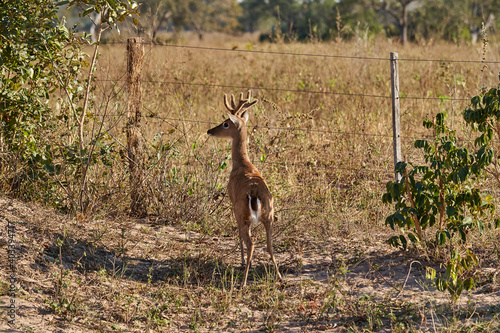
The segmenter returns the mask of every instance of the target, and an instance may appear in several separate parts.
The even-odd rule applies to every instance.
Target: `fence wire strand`
[[[354,93],[347,93],[327,91],[307,90],[277,88],[249,86],[221,85],[217,84],[197,83],[178,81],[170,81],[148,80],[141,80],[142,83],[169,84],[167,85],[182,85],[221,88],[242,89],[247,90],[249,89],[256,90],[277,91],[282,92],[303,93],[344,96],[391,99],[391,96],[370,94]],[[400,96],[399,100],[438,100],[442,102],[447,101],[469,101],[471,98],[451,98],[429,97],[407,96]],[[98,79],[97,82],[106,82],[104,81],[119,82],[123,80],[103,79]]]
[[[317,133],[341,135],[346,135],[370,137],[377,137],[393,139],[393,135],[355,132],[337,131],[316,129],[299,127],[279,127],[273,126],[251,125],[246,128],[253,129],[282,130],[283,131],[300,131],[304,132]],[[217,124],[217,121],[206,121],[172,117],[167,117],[155,115],[156,112],[144,105],[142,107],[151,113],[148,115],[144,115],[144,118],[149,118],[161,120],[165,124],[167,120],[169,121],[213,125]],[[432,136],[400,136],[401,139],[420,140],[432,140]],[[125,114],[106,114],[105,117],[125,117]],[[468,141],[473,141],[459,138],[457,140]]]
[[[235,52],[257,54],[267,54],[278,55],[297,56],[331,58],[361,60],[384,61],[391,61],[391,58],[377,57],[349,56],[341,55],[316,54],[312,53],[300,53],[288,52],[272,51],[248,50],[233,48],[230,49],[224,48],[187,45],[167,44],[162,44],[150,42],[143,42],[144,45],[152,45],[156,47],[168,47],[173,48],[194,49],[212,51]],[[472,60],[450,59],[429,59],[407,58],[399,58],[398,61],[419,62],[430,62],[453,63],[467,63],[490,64],[500,64],[500,61]],[[115,42],[106,44],[110,45],[117,44],[117,45],[126,44],[126,42]]]

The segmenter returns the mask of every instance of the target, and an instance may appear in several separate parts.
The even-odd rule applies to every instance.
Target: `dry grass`
[[[383,242],[394,233],[383,223],[391,208],[380,204],[386,181],[393,179],[392,137],[390,99],[358,95],[390,96],[390,70],[388,61],[222,51],[147,45],[143,81],[144,107],[143,133],[147,149],[147,177],[143,187],[150,215],[144,220],[126,218],[129,188],[123,148],[125,144],[125,45],[103,46],[98,69],[98,80],[95,119],[104,122],[112,148],[107,154],[112,166],[96,165],[89,172],[88,214],[70,217],[39,207],[0,197],[2,231],[7,219],[17,222],[17,241],[19,252],[18,328],[27,331],[149,331],[385,331],[494,331],[498,326],[499,285],[498,281],[499,233],[491,230],[472,240],[481,255],[482,267],[475,272],[480,285],[454,306],[425,279],[424,265],[440,266],[414,252],[396,251]],[[224,117],[222,98],[224,93],[238,93],[251,86],[258,102],[250,118],[250,156],[266,179],[276,201],[277,217],[275,239],[277,259],[285,276],[284,282],[275,281],[264,246],[263,229],[257,227],[258,249],[247,289],[239,290],[242,271],[238,264],[236,229],[225,190],[231,165],[229,143],[208,138],[205,131]],[[436,43],[402,48],[391,41],[358,39],[351,42],[314,44],[256,44],[243,37],[235,39],[209,37],[203,44],[188,39],[180,43],[229,49],[389,59],[389,51],[398,51],[400,59],[481,59],[482,47]],[[498,85],[499,64],[459,63],[400,61],[401,96],[468,98],[477,94],[479,87]],[[467,101],[452,101],[402,99],[403,157],[418,160],[412,138],[428,135],[421,125],[423,119],[445,110],[462,138],[470,135],[459,120]],[[500,61],[500,50],[495,45],[488,50],[488,60]],[[7,266],[1,263],[2,282],[7,280]]]

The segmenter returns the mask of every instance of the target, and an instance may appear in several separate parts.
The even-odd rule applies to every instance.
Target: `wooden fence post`
[[[143,140],[141,132],[141,117],[142,99],[140,79],[143,64],[144,52],[143,38],[137,37],[127,39],[127,53],[128,57],[127,64],[127,86],[128,90],[127,111],[127,123],[126,127],[128,155],[130,178],[130,192],[131,200],[130,209],[131,215],[142,217],[147,213],[144,201],[144,197],[142,187],[144,166],[143,149]]]
[[[394,162],[394,166],[402,160],[401,153],[400,121],[400,111],[399,88],[399,80],[398,57],[398,53],[392,52],[390,54],[391,78],[391,84],[392,106],[393,133],[393,142]],[[395,175],[395,180],[397,181],[401,180],[401,175],[396,172]]]

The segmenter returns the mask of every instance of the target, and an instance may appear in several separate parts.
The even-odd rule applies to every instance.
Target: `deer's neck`
[[[247,150],[247,139],[246,130],[236,137],[232,139],[232,156],[233,170],[246,164],[250,163]]]

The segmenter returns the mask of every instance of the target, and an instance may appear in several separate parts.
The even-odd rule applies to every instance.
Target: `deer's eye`
[[[229,129],[229,124],[225,122],[223,123],[223,127],[227,129],[228,127]]]

